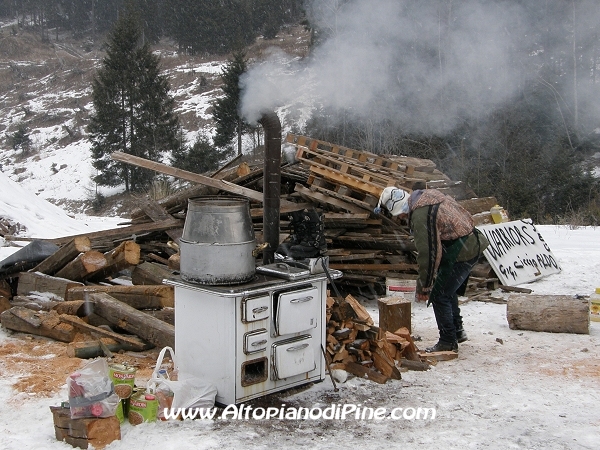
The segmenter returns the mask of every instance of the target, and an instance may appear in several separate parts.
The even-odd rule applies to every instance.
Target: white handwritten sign
[[[478,229],[484,233],[490,243],[484,254],[487,260],[493,268],[501,283],[508,286],[513,286],[533,281],[548,275],[560,272],[562,269],[538,230],[530,219],[508,222],[498,224],[477,226]]]

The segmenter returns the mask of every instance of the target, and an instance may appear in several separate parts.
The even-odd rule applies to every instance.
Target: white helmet
[[[408,192],[396,187],[386,187],[381,194],[378,204],[374,211],[379,214],[382,205],[394,216],[402,214],[407,214],[409,210],[408,200],[409,196]]]

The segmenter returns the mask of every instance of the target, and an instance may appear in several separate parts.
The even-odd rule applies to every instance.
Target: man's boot
[[[300,211],[294,211],[289,214],[290,228],[293,230],[288,241],[280,245],[277,252],[296,259],[301,259],[315,257],[323,255],[327,250],[324,232],[324,214],[320,213],[313,209],[307,209]]]

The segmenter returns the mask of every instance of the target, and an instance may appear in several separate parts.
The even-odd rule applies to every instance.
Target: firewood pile
[[[121,154],[118,159],[188,181],[192,186],[160,201],[144,200],[131,214],[128,222],[114,229],[47,240],[32,240],[29,246],[40,246],[39,259],[23,258],[0,268],[0,316],[3,327],[11,330],[45,336],[69,343],[69,355],[88,358],[122,350],[135,351],[174,344],[173,288],[161,282],[179,273],[178,241],[182,234],[188,199],[204,195],[234,195],[249,198],[257,242],[262,243],[262,194],[263,168],[235,160],[211,176],[199,175]],[[476,224],[492,222],[489,211],[496,203],[496,198],[479,198],[463,183],[452,181],[437,169],[432,161],[407,157],[377,155],[291,134],[285,140],[284,149],[293,149],[296,161],[284,163],[281,168],[281,242],[289,235],[287,214],[296,209],[315,208],[324,213],[329,262],[329,268],[343,271],[338,287],[357,296],[383,295],[387,278],[416,279],[417,267],[414,256],[414,245],[405,226],[373,211],[383,187],[394,185],[409,190],[420,188],[436,188],[456,198],[474,216]],[[382,377],[397,378],[394,361],[412,361],[417,368],[423,362],[408,329],[381,331],[355,298],[351,295],[329,300],[327,354],[333,367],[341,364],[349,371],[374,379],[375,369]],[[484,263],[476,266],[471,296],[498,286],[489,265]],[[10,236],[8,227],[1,227],[1,234],[7,240],[23,240]],[[90,339],[74,341],[76,333],[84,333]]]

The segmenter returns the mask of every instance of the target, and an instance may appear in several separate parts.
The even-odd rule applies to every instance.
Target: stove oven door
[[[283,340],[272,344],[272,376],[273,380],[280,380],[309,372],[316,368],[316,364],[315,360],[316,354],[313,339],[310,335],[304,335],[295,338]]]
[[[314,287],[276,294],[274,297],[274,305],[276,309],[274,320],[274,336],[280,336],[297,333],[309,330],[317,327],[318,318],[320,317],[321,301],[318,288]]]

